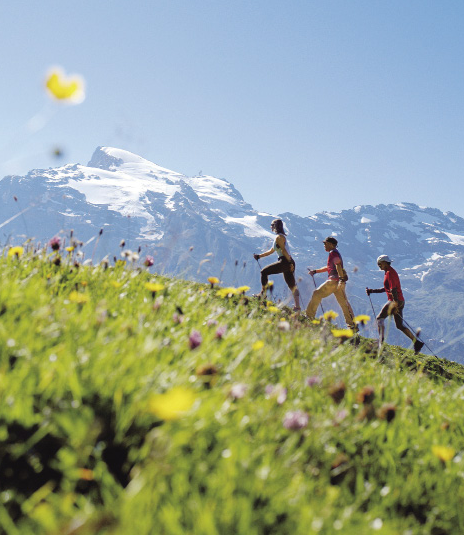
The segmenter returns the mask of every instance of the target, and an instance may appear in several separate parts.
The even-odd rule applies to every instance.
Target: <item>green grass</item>
[[[157,276],[121,264],[111,268],[75,266],[64,259],[58,266],[44,252],[9,258],[0,258],[0,534],[32,534],[244,534],[443,534],[464,532],[464,427],[462,413],[464,394],[464,367],[389,345],[379,358],[373,341],[361,338],[359,345],[338,342],[327,326],[314,326],[287,311],[269,312],[265,304],[240,296],[221,298],[211,286]],[[193,399],[190,409],[160,418],[158,395],[179,387]],[[309,415],[307,426],[292,430],[282,425],[287,412],[299,410]],[[188,338],[194,330],[201,334],[201,344],[192,350]],[[270,393],[269,384],[288,391],[285,401]],[[154,297],[144,284],[150,281],[165,285]],[[336,403],[330,394],[336,385],[343,398]],[[221,338],[216,333],[221,325],[227,329]],[[434,445],[446,447],[443,453],[433,450]],[[449,461],[438,458],[449,453]]]

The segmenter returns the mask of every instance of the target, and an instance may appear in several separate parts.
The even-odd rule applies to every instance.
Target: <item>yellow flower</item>
[[[432,451],[434,455],[442,461],[444,462],[453,459],[454,455],[455,455],[455,451],[453,448],[444,446],[438,446],[434,445],[436,446],[432,446]]]
[[[354,322],[357,324],[365,325],[371,319],[370,316],[366,315],[359,315],[354,318]]]
[[[317,319],[313,319],[311,323],[315,325],[320,325],[321,321]]]
[[[278,307],[274,306],[268,306],[268,311],[273,313],[277,313],[281,311],[280,310]]]
[[[85,84],[83,78],[77,75],[74,75],[67,77],[64,73],[61,68],[55,68],[49,72],[46,79],[45,86],[50,96],[59,101],[66,101],[75,104],[81,103],[85,98]]]
[[[86,281],[81,281],[81,285],[84,287],[86,287],[88,284],[88,282]]]
[[[89,301],[89,297],[87,294],[78,292],[77,291],[73,291],[69,296],[69,300],[72,302],[76,303],[81,304],[87,303]]]
[[[68,252],[70,252],[74,251],[75,247],[74,249],[74,246],[69,246],[64,249]]]
[[[351,329],[333,329],[332,332],[333,336],[340,338],[351,338],[354,334],[353,330]]]
[[[224,298],[232,296],[237,294],[237,289],[233,287],[229,287],[227,288],[223,288],[217,291],[217,295],[220,297]]]
[[[244,293],[251,289],[250,288],[249,286],[243,285],[245,286],[241,286],[237,288],[237,292],[240,293]]]
[[[117,289],[118,288],[120,288],[123,284],[122,282],[113,280],[111,282],[110,280],[110,285]]]
[[[213,276],[209,277],[207,278],[209,279],[207,279],[209,283],[213,286],[214,284],[218,284],[220,282],[218,278],[216,277],[211,277]]]
[[[150,291],[153,292],[157,292],[162,290],[166,287],[162,284],[160,283],[156,283],[148,282],[146,283],[145,284],[145,288]]]
[[[265,344],[264,343],[262,340],[257,340],[259,341],[254,342],[252,346],[252,349],[255,351],[259,350],[264,347]]]
[[[182,387],[175,387],[163,394],[152,395],[149,401],[149,411],[161,419],[167,421],[179,419],[191,408],[195,400],[194,392],[189,389]]]
[[[272,287],[274,285],[274,281],[268,281],[267,286],[268,287]]]
[[[16,247],[11,247],[8,252],[8,257],[12,257],[15,256],[19,258],[20,257],[23,255],[24,251],[23,247],[19,246],[14,246]]]
[[[323,318],[327,321],[331,321],[337,318],[339,314],[331,310],[329,311],[324,313]]]

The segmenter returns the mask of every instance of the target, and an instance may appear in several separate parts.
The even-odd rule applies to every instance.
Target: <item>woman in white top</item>
[[[287,241],[283,226],[283,222],[279,219],[274,219],[271,224],[271,230],[277,235],[272,248],[264,253],[253,255],[256,260],[263,257],[266,257],[276,252],[278,256],[278,261],[265,267],[261,271],[261,279],[262,289],[259,295],[265,297],[268,281],[268,276],[274,274],[283,273],[284,278],[293,295],[295,303],[294,310],[300,311],[299,292],[294,275],[295,263],[288,251]]]

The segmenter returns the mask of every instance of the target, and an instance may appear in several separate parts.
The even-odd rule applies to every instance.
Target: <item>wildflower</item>
[[[314,319],[310,322],[315,325],[320,325],[321,321],[317,319]]]
[[[145,288],[151,292],[152,292],[153,296],[153,298],[157,291],[158,292],[164,290],[165,286],[163,284],[159,283],[158,283],[149,282],[145,283]]]
[[[78,75],[74,75],[67,77],[61,68],[56,67],[48,72],[45,84],[46,90],[51,97],[59,101],[65,101],[74,104],[82,103],[85,98],[85,83],[82,77]]]
[[[176,312],[175,311],[172,317],[173,322],[177,324],[181,324],[182,323],[184,319],[183,315]]]
[[[110,285],[116,289],[121,287],[123,284],[122,282],[114,280],[111,280],[110,283]]]
[[[370,316],[366,315],[359,315],[355,317],[354,318],[354,322],[358,325],[360,324],[364,326],[369,320],[370,322]]]
[[[373,387],[369,386],[365,386],[357,395],[357,401],[365,405],[367,404],[371,404],[374,400],[375,394]]]
[[[218,324],[217,320],[213,319],[208,319],[207,324],[208,327],[215,326]]]
[[[280,331],[282,331],[286,332],[290,330],[290,323],[284,320],[280,322],[279,323],[277,327]]]
[[[265,389],[266,397],[268,399],[272,397],[276,399],[277,403],[280,405],[286,401],[287,397],[288,390],[278,383],[277,385],[267,385]]]
[[[343,381],[339,381],[339,382],[335,384],[330,386],[329,391],[328,393],[335,403],[339,404],[344,399],[346,391],[346,387],[344,382]]]
[[[331,310],[326,312],[323,315],[324,320],[331,322],[331,321],[336,319],[338,317],[338,313],[335,312]]]
[[[207,279],[210,284],[211,284],[211,288],[215,287],[214,286],[214,284],[218,284],[219,283],[219,279],[216,277],[215,277],[212,276]]]
[[[78,292],[77,291],[73,291],[69,296],[69,300],[72,302],[79,304],[84,304],[88,302],[89,301],[89,297],[87,294]]]
[[[394,404],[390,403],[386,403],[379,409],[378,416],[379,418],[388,421],[386,422],[391,422],[395,417],[397,408]]]
[[[268,311],[273,313],[277,313],[281,311],[280,310],[278,307],[274,306],[268,306]]]
[[[306,385],[310,387],[312,387],[318,385],[322,382],[321,378],[318,376],[311,376],[306,379]]]
[[[332,331],[332,335],[337,338],[339,338],[342,343],[348,339],[352,337],[353,337],[354,333],[352,329],[333,329]]]
[[[87,481],[92,481],[94,478],[94,473],[92,470],[84,468],[80,468],[82,469],[79,469],[79,479],[81,479]]]
[[[119,245],[122,249],[123,248],[125,247],[125,241],[126,240],[122,239]]]
[[[61,239],[57,236],[56,236],[51,239],[50,240],[48,245],[50,246],[52,250],[56,251],[59,250],[61,243]]]
[[[295,411],[290,411],[285,414],[283,422],[283,426],[287,429],[292,430],[298,430],[304,428],[308,425],[309,420],[309,416],[306,412],[299,410]]]
[[[248,386],[242,383],[238,383],[233,385],[230,391],[230,396],[234,399],[240,399],[244,397],[248,389]]]
[[[202,380],[204,385],[209,388],[215,384],[217,380],[217,376],[219,371],[216,365],[211,363],[207,363],[200,366],[196,369],[196,374],[198,378]]]
[[[189,345],[192,350],[196,348],[201,345],[202,341],[202,337],[200,333],[193,329],[189,336]]]
[[[75,248],[73,247],[75,246],[69,246],[64,249],[69,253],[73,252]]]
[[[85,281],[81,281],[81,284],[83,287],[87,287],[88,286],[88,282],[84,280]]]
[[[252,349],[255,351],[259,350],[264,347],[264,341],[260,340],[257,341],[252,344]]]
[[[219,326],[216,331],[215,336],[218,339],[222,339],[225,334],[227,330],[227,326],[223,325],[221,326]]]
[[[273,293],[274,287],[274,282],[272,281],[268,281],[267,286],[267,287],[269,290],[272,296]]]
[[[145,259],[144,264],[145,266],[149,267],[153,266],[154,262],[154,258],[151,256],[147,255]]]
[[[19,246],[13,246],[15,247],[11,247],[8,252],[8,256],[9,258],[14,257],[18,258],[22,256],[24,252],[24,251],[23,247]]]
[[[154,414],[161,419],[168,421],[179,419],[191,408],[195,400],[194,393],[189,389],[182,387],[174,387],[173,389],[163,394],[154,395],[150,398],[148,407],[150,412]]]
[[[237,294],[237,289],[232,287],[227,287],[229,288],[223,288],[217,291],[217,295],[220,297],[225,298],[227,298]]]
[[[251,289],[250,288],[250,287],[245,285],[237,288],[237,293],[244,294]]]
[[[436,446],[432,446],[432,453],[439,459],[443,462],[451,460],[455,455],[455,450],[451,447],[442,446],[434,445]]]
[[[349,414],[347,410],[345,409],[341,409],[343,410],[338,411],[335,416],[334,421],[333,420],[334,425],[339,425],[348,415]]]

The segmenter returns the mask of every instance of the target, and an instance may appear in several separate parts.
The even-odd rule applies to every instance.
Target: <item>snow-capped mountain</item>
[[[314,287],[305,267],[322,267],[327,260],[322,241],[328,235],[336,236],[350,278],[347,291],[356,314],[365,313],[372,315],[371,305],[365,293],[365,286],[381,288],[384,274],[376,266],[376,256],[386,253],[392,258],[401,278],[406,301],[405,318],[412,326],[422,326],[424,338],[434,350],[443,356],[464,362],[464,336],[460,339],[464,313],[464,280],[462,276],[464,253],[464,220],[452,213],[405,203],[392,205],[360,206],[337,213],[325,212],[306,217],[288,213],[272,215],[255,211],[228,180],[207,176],[188,177],[161,167],[127,151],[99,146],[86,166],[76,164],[45,170],[33,170],[25,176],[7,176],[0,181],[0,245],[16,244],[31,236],[43,244],[56,234],[69,238],[70,230],[85,243],[86,258],[95,262],[106,256],[119,257],[121,240],[125,239],[126,249],[140,250],[141,261],[146,253],[155,257],[154,270],[204,281],[210,275],[219,276],[226,285],[248,284],[255,290],[259,289],[259,268],[251,254],[269,249],[273,239],[269,223],[276,217],[282,218],[288,231],[289,245],[296,263],[303,306],[307,304]],[[275,296],[289,300],[289,294],[280,276],[275,276]],[[388,341],[407,345],[407,339],[392,327]],[[372,295],[372,300],[377,313],[386,295]],[[339,309],[334,301],[329,300],[325,308]],[[325,275],[316,275],[316,282],[322,283]],[[271,261],[270,257],[261,260],[262,267]],[[372,322],[370,334],[375,336],[375,326]]]

